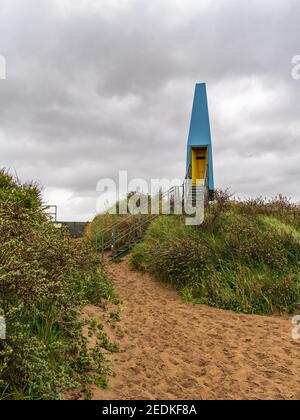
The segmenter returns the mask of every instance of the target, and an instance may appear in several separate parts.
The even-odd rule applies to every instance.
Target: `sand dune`
[[[105,391],[93,388],[93,399],[300,399],[300,344],[291,340],[291,321],[275,317],[267,317],[237,314],[201,305],[193,305],[184,303],[174,290],[153,280],[147,275],[130,271],[126,261],[119,264],[113,264],[108,267],[117,291],[123,301],[120,324],[125,334],[119,342],[124,352],[112,354],[113,368],[116,377],[111,379],[109,389]]]

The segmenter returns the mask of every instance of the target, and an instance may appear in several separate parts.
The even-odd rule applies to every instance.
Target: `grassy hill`
[[[33,184],[21,184],[3,171],[0,172],[0,315],[5,317],[7,330],[6,340],[0,340],[0,399],[59,399],[65,391],[75,388],[85,389],[85,384],[90,381],[105,382],[105,376],[108,372],[108,366],[100,347],[95,347],[92,351],[88,350],[87,341],[82,334],[83,323],[79,320],[81,308],[88,303],[98,304],[105,299],[115,300],[112,288],[99,264],[99,257],[85,241],[70,239],[66,230],[55,228],[42,212],[39,188]]]
[[[151,224],[142,243],[136,245],[130,258],[130,264],[133,269],[146,271],[156,278],[172,284],[190,301],[246,313],[260,313],[265,314],[292,311],[295,303],[300,302],[300,207],[281,197],[268,201],[260,199],[243,202],[228,199],[227,195],[219,192],[216,197],[216,202],[207,209],[204,225],[196,227],[186,226],[184,216],[161,216]]]

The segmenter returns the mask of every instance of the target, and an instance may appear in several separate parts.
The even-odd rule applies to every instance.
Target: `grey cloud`
[[[128,169],[132,177],[159,178],[184,177],[186,143],[195,82],[205,80],[207,84],[214,146],[216,186],[230,187],[240,195],[271,195],[281,192],[299,201],[299,113],[300,83],[291,78],[291,57],[299,53],[299,31],[300,5],[297,0],[273,0],[242,2],[235,0],[217,1],[126,0],[76,3],[68,0],[38,2],[33,0],[2,0],[0,8],[0,53],[7,57],[9,79],[0,82],[0,128],[1,166],[15,168],[22,179],[36,179],[45,186],[45,198],[59,202],[62,217],[70,219],[85,219],[95,214],[90,204],[96,200],[95,186],[98,179],[104,177],[116,178],[118,169]]]

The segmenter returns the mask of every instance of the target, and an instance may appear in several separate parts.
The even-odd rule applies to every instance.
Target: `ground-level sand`
[[[275,317],[269,317],[242,315],[205,306],[185,303],[174,290],[155,281],[145,274],[130,271],[126,260],[119,264],[111,264],[108,268],[117,291],[122,301],[120,325],[124,332],[124,336],[119,342],[123,352],[113,354],[111,358],[115,375],[110,381],[110,386],[108,390],[93,389],[93,399],[300,399],[300,344],[293,341],[291,337],[291,321]]]

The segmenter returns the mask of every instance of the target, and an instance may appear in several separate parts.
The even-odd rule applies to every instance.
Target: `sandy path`
[[[201,305],[185,304],[173,289],[152,280],[148,275],[130,271],[126,261],[119,264],[113,264],[109,266],[117,292],[123,301],[120,324],[125,334],[120,343],[125,352],[112,354],[113,368],[116,375],[110,382],[110,388],[106,391],[93,389],[93,399],[260,399],[300,399],[300,344],[291,340],[291,321],[285,319],[247,315],[241,315]]]

